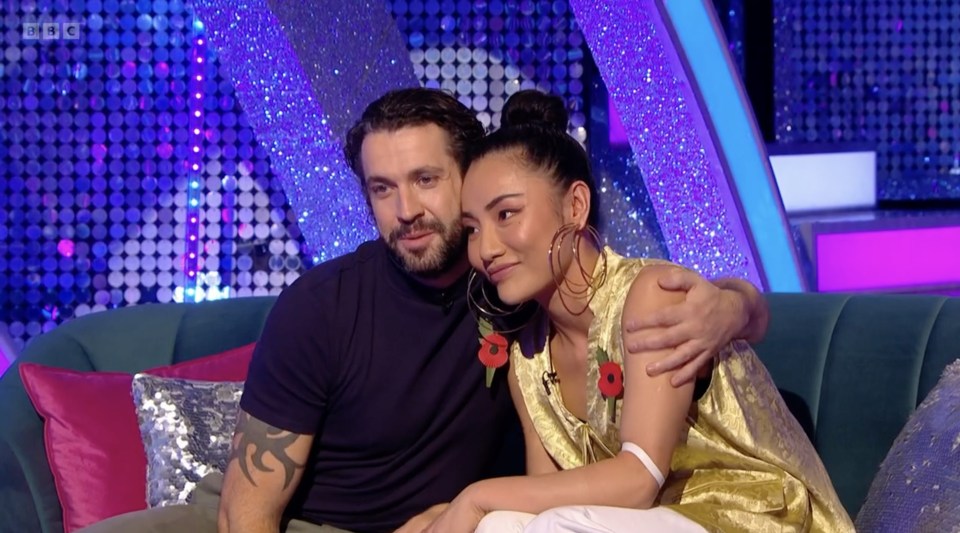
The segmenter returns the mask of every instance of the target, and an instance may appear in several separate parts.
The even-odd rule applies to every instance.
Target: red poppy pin
[[[493,379],[496,369],[505,365],[508,360],[508,341],[504,336],[494,330],[492,324],[488,321],[481,318],[478,322],[480,337],[480,345],[478,356],[481,362],[486,368],[486,384],[487,388],[491,387]]]
[[[605,350],[600,348],[597,353],[597,357],[599,369],[598,387],[603,398],[606,399],[608,414],[611,422],[616,422],[616,399],[622,396],[624,390],[623,379],[623,371],[621,365],[615,362],[610,360],[609,356]]]

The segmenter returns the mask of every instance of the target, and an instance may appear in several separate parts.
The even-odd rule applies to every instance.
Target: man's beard
[[[397,262],[407,273],[423,278],[431,279],[439,277],[450,271],[465,255],[467,246],[466,234],[461,223],[457,221],[448,226],[444,225],[439,221],[435,220],[430,222],[419,221],[413,224],[400,226],[392,231],[386,240],[389,249]],[[415,251],[406,250],[400,245],[400,241],[407,234],[429,231],[435,233],[440,240],[439,244],[433,244],[426,249]]]

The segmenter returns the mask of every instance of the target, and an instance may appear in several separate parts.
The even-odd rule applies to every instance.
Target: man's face
[[[378,131],[367,134],[361,146],[360,160],[366,180],[366,191],[380,234],[406,270],[412,274],[427,278],[438,277],[451,268],[464,254],[465,243],[460,217],[460,195],[462,180],[458,164],[449,151],[450,139],[444,130],[433,124],[400,128],[393,131]]]

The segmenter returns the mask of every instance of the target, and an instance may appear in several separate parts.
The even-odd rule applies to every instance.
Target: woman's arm
[[[624,348],[630,353],[672,348],[671,356],[660,359],[658,363],[648,366],[647,371],[652,375],[677,369],[672,382],[677,385],[693,380],[700,371],[711,363],[715,355],[733,339],[744,339],[751,343],[759,342],[765,334],[769,323],[769,310],[766,300],[755,286],[743,279],[725,278],[711,283],[693,271],[677,268],[662,269],[659,281],[660,288],[684,294],[684,298],[678,303],[641,316],[630,315],[624,329]]]
[[[554,507],[569,505],[604,505],[647,509],[652,504],[660,490],[654,477],[637,457],[623,451],[617,457],[571,470],[521,477],[501,478],[481,481],[468,487],[454,502],[486,512],[497,510],[511,510],[538,513]],[[693,392],[692,382],[676,388],[670,385],[671,371],[652,378],[644,370],[647,364],[665,356],[668,350],[632,354],[625,359],[625,385],[620,432],[622,441],[635,443],[646,452],[664,475],[668,473],[674,449],[682,435]],[[664,267],[652,266],[644,269],[632,285],[624,305],[624,315],[639,316],[682,300],[684,294],[662,290],[656,282]]]
[[[522,392],[516,375],[513,368],[508,368],[508,381],[510,393],[521,423],[524,437],[526,461],[526,475],[534,475],[552,473],[559,471],[557,464],[553,461],[540,440],[526,407]]]
[[[689,381],[675,388],[671,383],[672,371],[651,377],[646,371],[647,366],[668,356],[671,350],[667,349],[624,354],[624,398],[620,431],[622,443],[634,443],[645,452],[665,477],[669,474],[673,453],[686,428],[686,419],[693,398],[694,382]],[[628,315],[644,316],[684,300],[684,294],[663,289],[657,280],[675,268],[666,264],[644,268],[634,281],[625,301],[621,326],[622,332]],[[649,506],[660,490],[658,485],[657,490],[645,505]],[[651,481],[653,477],[649,472],[644,480]],[[639,458],[629,455],[639,463]]]

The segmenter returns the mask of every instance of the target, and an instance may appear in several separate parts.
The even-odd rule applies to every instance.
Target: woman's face
[[[548,255],[554,235],[564,222],[564,198],[550,177],[542,172],[521,164],[518,153],[514,151],[490,154],[472,163],[466,174],[462,190],[461,202],[463,222],[468,235],[468,256],[473,268],[488,278],[496,287],[500,298],[504,303],[512,305],[549,295],[556,287],[548,260]],[[570,258],[563,257],[557,272],[564,272]]]

